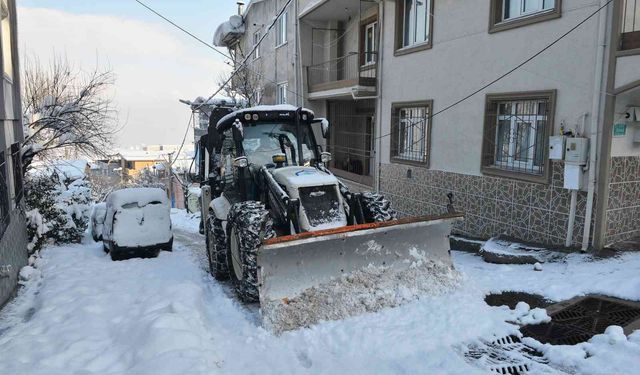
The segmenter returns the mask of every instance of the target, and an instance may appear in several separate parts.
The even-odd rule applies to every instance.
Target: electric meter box
[[[561,136],[549,136],[549,159],[554,160],[564,160],[565,136],[559,135]]]
[[[589,138],[567,138],[565,142],[565,162],[580,165],[586,165],[587,160],[588,156],[589,146]]]
[[[581,165],[573,164],[565,164],[564,169],[564,188],[571,190],[578,190],[582,189],[583,172],[582,169],[583,167]]]

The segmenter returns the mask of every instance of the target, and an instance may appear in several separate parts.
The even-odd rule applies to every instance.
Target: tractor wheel
[[[207,220],[206,242],[210,271],[213,276],[218,280],[226,280],[229,276],[229,270],[227,264],[227,241],[225,233],[222,226],[222,221],[211,214]]]
[[[390,221],[397,219],[397,215],[396,211],[392,209],[390,201],[380,194],[369,192],[362,193],[361,199],[365,222],[369,223]]]
[[[257,272],[257,255],[263,239],[275,237],[272,220],[263,204],[255,201],[248,201],[235,204],[230,209],[227,227],[229,252],[227,257],[230,274],[240,299],[246,302],[254,302],[259,300]]]

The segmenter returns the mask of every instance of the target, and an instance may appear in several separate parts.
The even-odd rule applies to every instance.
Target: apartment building
[[[639,105],[640,61],[636,44],[640,13],[635,0],[615,0],[598,12],[605,3],[586,0],[498,0],[464,3],[429,0],[383,1],[380,12],[384,14],[381,52],[385,61],[379,76],[384,83],[380,98],[380,134],[389,135],[379,139],[380,161],[380,190],[391,197],[397,208],[405,214],[432,214],[444,211],[452,192],[454,205],[465,213],[465,221],[455,229],[459,233],[482,238],[503,234],[528,241],[552,246],[599,247],[640,235],[640,198],[637,194],[640,148],[637,117],[625,115]],[[579,27],[524,65],[471,97],[467,97],[545,48],[583,21]],[[614,127],[627,129],[615,133]],[[576,159],[575,148],[582,152]]]
[[[245,6],[243,2],[238,2],[238,14],[231,17],[229,21],[221,25],[216,32],[215,45],[227,48],[236,67],[246,60],[246,66],[232,81],[234,89],[247,94],[248,105],[269,104],[285,104],[302,105],[302,97],[299,93],[299,73],[297,49],[296,14],[296,2],[292,2],[280,16],[280,12],[288,0],[251,0]],[[278,15],[275,25],[270,29],[270,27]]]
[[[403,216],[444,213],[449,203],[465,213],[465,220],[454,229],[456,233],[483,239],[502,234],[526,241],[552,246],[598,248],[640,236],[640,0],[499,0],[456,2],[436,0],[296,0],[299,73],[304,104],[330,120],[332,131],[327,147],[333,155],[332,171],[347,181],[384,192]]]
[[[14,292],[17,284],[19,270],[27,264],[28,255],[27,246],[26,223],[23,205],[23,195],[21,157],[21,142],[24,140],[21,115],[20,86],[17,40],[16,5],[14,0],[0,0],[0,11],[1,17],[0,26],[0,67],[2,71],[2,84],[0,88],[0,116],[2,117],[0,133],[0,306],[7,302]]]

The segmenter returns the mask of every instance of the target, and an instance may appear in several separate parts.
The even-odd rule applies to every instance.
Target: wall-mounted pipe
[[[601,118],[603,81],[604,75],[604,64],[606,56],[605,51],[607,47],[606,43],[607,21],[609,11],[607,6],[607,11],[600,11],[598,18],[598,39],[595,75],[595,84],[592,101],[591,122],[589,136],[590,140],[589,155],[588,189],[582,245],[582,251],[586,251],[589,247],[589,239],[591,232],[591,222],[594,206],[594,198],[596,183],[596,171],[599,125],[602,124]],[[608,0],[600,0],[600,6],[604,6]],[[606,157],[604,154],[600,157]]]

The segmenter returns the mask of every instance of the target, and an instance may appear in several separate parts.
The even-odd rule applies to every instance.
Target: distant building
[[[2,85],[0,85],[0,112],[2,127],[0,131],[0,306],[6,303],[14,292],[17,284],[19,270],[27,264],[28,259],[26,223],[23,205],[23,180],[20,150],[24,139],[21,116],[20,81],[17,41],[16,35],[17,29],[15,0],[0,0],[1,16],[0,39],[0,68],[2,72]]]

